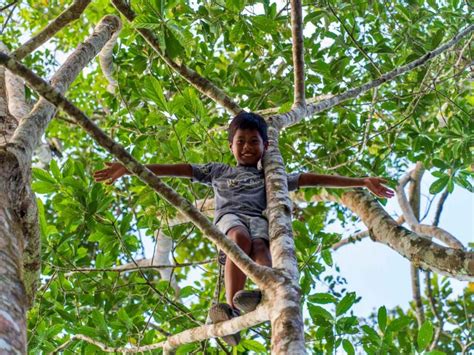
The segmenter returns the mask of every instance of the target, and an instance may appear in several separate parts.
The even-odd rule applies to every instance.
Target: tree
[[[68,9],[54,1],[44,4],[13,2],[4,6],[3,42],[8,46],[0,55],[0,118],[3,140],[0,147],[0,236],[1,250],[0,349],[7,352],[26,352],[26,309],[29,313],[30,351],[140,351],[160,349],[166,352],[218,351],[207,339],[270,322],[250,332],[238,349],[277,353],[331,352],[340,347],[353,354],[353,342],[370,353],[385,349],[414,349],[413,340],[416,336],[418,351],[443,343],[443,316],[435,311],[425,314],[416,278],[417,268],[464,280],[473,280],[474,256],[456,238],[436,225],[420,224],[417,189],[422,169],[432,169],[437,179],[429,192],[446,196],[458,185],[470,190],[472,125],[468,82],[473,25],[469,25],[468,5],[460,2],[353,3],[304,3],[294,0],[288,5],[230,0],[196,4],[184,1],[145,1],[130,5],[120,0],[113,0],[114,9],[107,1],[76,0]],[[205,206],[209,191],[184,181],[162,182],[139,162],[230,161],[225,152],[226,111],[233,115],[244,108],[257,111],[269,119],[270,148],[264,159],[273,269],[258,266],[221,234],[193,203]],[[336,235],[323,232],[329,211],[336,210],[341,221],[350,220],[347,207],[366,224],[369,235],[412,261],[418,326],[407,316],[391,318],[382,307],[378,314],[379,333],[348,313],[358,296],[340,288],[340,280],[330,279],[330,293],[315,293],[311,285],[324,277],[324,269],[332,264],[331,249],[345,243]],[[396,222],[373,197],[360,190],[342,192],[311,190],[292,196],[294,209],[286,187],[284,160],[292,170],[332,171],[344,175],[391,175],[395,178],[404,219]],[[262,305],[244,316],[214,325],[204,325],[208,307],[219,298],[220,284],[210,241],[229,255],[265,293]],[[93,184],[90,173],[112,154],[139,178],[124,181],[115,189]],[[37,145],[50,146],[62,141],[61,158],[42,162],[46,169],[31,168]],[[157,235],[160,257],[138,261],[144,233]],[[59,54],[74,51],[48,82],[43,79],[53,72]],[[80,73],[101,50],[101,69],[93,63],[86,74]],[[199,266],[199,279],[179,290],[177,285],[194,277]],[[467,351],[471,337],[458,337],[462,351]],[[26,42],[20,41],[23,31],[38,33]],[[179,223],[178,211],[194,224]],[[414,172],[406,171],[409,162],[418,164]],[[409,182],[412,186],[407,199],[403,189]],[[221,351],[229,352],[221,342],[216,343]],[[92,26],[96,31],[85,40]],[[117,37],[120,45],[112,52]],[[327,200],[336,204],[316,204]],[[410,229],[399,226],[405,221]]]

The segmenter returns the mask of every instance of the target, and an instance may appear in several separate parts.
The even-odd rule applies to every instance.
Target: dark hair
[[[261,137],[264,143],[268,142],[267,125],[266,121],[260,115],[250,112],[242,111],[234,117],[229,125],[228,132],[228,138],[229,142],[232,142],[235,134],[238,129],[244,129],[257,130]]]

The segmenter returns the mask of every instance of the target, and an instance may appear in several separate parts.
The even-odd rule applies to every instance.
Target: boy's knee
[[[243,227],[238,226],[232,228],[227,232],[227,236],[236,243],[239,247],[245,251],[249,251],[252,245],[252,242],[249,234],[247,230]]]
[[[268,243],[266,240],[259,238],[252,241],[252,254],[256,256],[257,255],[269,255],[269,252]]]

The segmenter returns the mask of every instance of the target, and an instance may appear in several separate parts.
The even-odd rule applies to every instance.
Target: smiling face
[[[238,164],[242,166],[252,166],[257,167],[258,162],[262,157],[264,153],[268,146],[268,143],[264,143],[262,138],[259,133],[256,129],[237,129],[234,136],[232,141],[229,146]]]

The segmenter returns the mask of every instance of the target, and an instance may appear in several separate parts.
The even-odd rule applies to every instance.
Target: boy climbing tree
[[[241,112],[234,117],[229,126],[229,147],[238,165],[234,166],[218,163],[196,164],[151,164],[146,166],[156,175],[189,178],[212,187],[214,191],[215,205],[214,223],[227,237],[231,239],[258,264],[268,267],[272,266],[269,244],[268,223],[265,214],[267,205],[263,170],[261,166],[261,160],[268,146],[267,125],[262,117],[253,113]],[[244,290],[246,276],[231,260],[227,260],[222,252],[218,261],[225,265],[224,279],[227,303],[221,303],[212,307],[209,314],[213,323],[224,321],[240,315],[240,311],[251,312],[257,307],[266,290]],[[287,174],[288,190],[295,190],[301,187],[317,186],[332,187],[365,187],[378,197],[392,198],[394,192],[382,185],[387,181],[377,177],[354,178],[308,173]],[[110,184],[129,172],[121,163],[106,163],[107,168],[93,173],[96,181]],[[235,346],[240,342],[240,334],[236,333],[222,338],[229,344]]]

